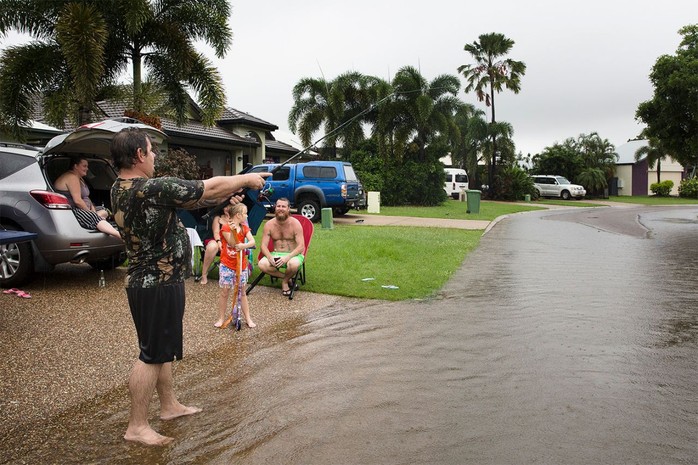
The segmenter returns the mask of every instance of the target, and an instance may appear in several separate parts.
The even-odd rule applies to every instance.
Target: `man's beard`
[[[277,220],[284,221],[291,215],[287,212],[277,211],[279,212],[275,212],[275,217]]]

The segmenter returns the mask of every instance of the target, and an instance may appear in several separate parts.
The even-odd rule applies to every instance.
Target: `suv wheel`
[[[561,198],[564,200],[569,200],[571,197],[570,192],[566,190],[563,190],[561,193]]]
[[[320,218],[320,207],[318,202],[309,198],[305,198],[301,200],[298,206],[298,212],[303,216],[307,218],[312,222],[317,222]]]
[[[32,248],[30,242],[24,242],[20,243],[12,243],[0,245],[0,286],[9,288],[18,287],[25,283],[29,278],[33,271],[33,265]],[[8,225],[7,230],[18,230]]]

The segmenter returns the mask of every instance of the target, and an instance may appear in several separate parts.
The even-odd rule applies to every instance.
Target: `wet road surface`
[[[698,208],[598,208],[513,215],[497,223],[440,293],[431,300],[392,303],[356,301],[327,308],[284,329],[284,339],[252,347],[236,347],[234,341],[213,353],[184,360],[176,369],[177,388],[186,402],[205,407],[203,414],[173,422],[152,422],[156,428],[178,439],[170,448],[150,449],[122,442],[128,407],[124,389],[115,390],[47,422],[28,427],[24,437],[5,438],[6,461],[34,463],[397,464],[695,464],[698,459],[698,292]]]

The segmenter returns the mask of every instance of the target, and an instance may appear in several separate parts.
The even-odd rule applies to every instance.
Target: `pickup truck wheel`
[[[313,222],[318,222],[320,219],[320,212],[321,214],[319,203],[312,199],[303,199],[299,204],[297,209],[300,214]]]
[[[33,259],[31,242],[22,242],[20,243],[12,243],[0,245],[0,286],[8,288],[18,287],[27,282],[33,273]],[[6,229],[11,230],[16,230],[18,229],[7,225]]]

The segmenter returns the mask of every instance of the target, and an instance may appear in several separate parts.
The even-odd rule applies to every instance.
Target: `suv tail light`
[[[347,185],[346,183],[342,183],[341,186],[341,197],[343,198],[347,198]]]
[[[37,190],[32,192],[31,190],[30,195],[42,205],[49,209],[72,209],[72,207],[65,196],[54,192]]]

